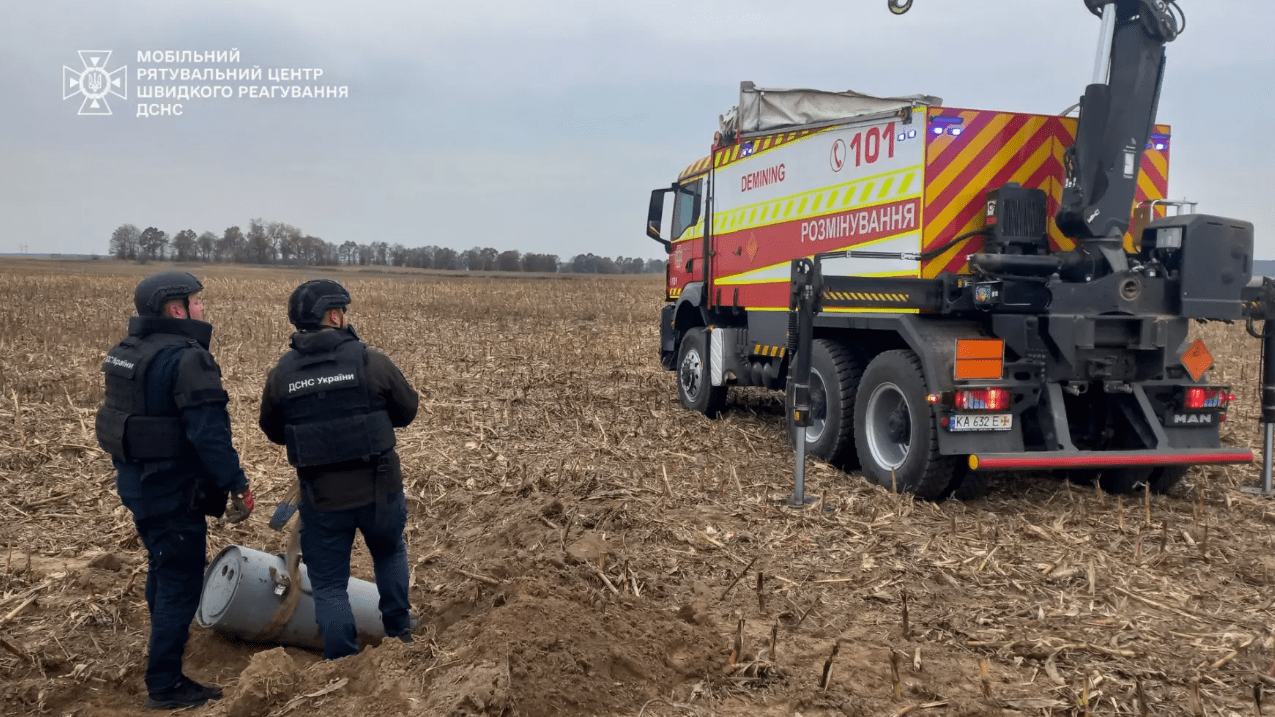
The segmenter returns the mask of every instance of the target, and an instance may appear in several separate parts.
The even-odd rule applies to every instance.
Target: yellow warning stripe
[[[921,186],[917,180],[921,172],[921,165],[916,165],[894,171],[857,179],[849,182],[716,213],[714,217],[714,232],[721,234],[746,229],[753,229],[790,220],[811,218],[860,208],[888,201],[896,201],[919,197]]]
[[[783,357],[786,353],[786,348],[779,346],[769,346],[760,344],[756,344],[752,353],[755,355],[760,355],[770,357]]]
[[[707,172],[711,163],[711,157],[705,157],[693,163],[684,169],[679,175],[679,182],[699,174]]]
[[[905,293],[881,292],[841,292],[828,290],[823,293],[824,299],[829,299],[841,301],[860,301],[893,302],[903,303],[909,301],[909,295]]]
[[[802,194],[795,194],[716,213],[714,217],[714,232],[718,235],[741,230],[759,228],[786,221],[814,218],[843,211],[850,211],[886,202],[917,198],[921,196],[920,165],[866,177],[834,186],[821,188]],[[674,242],[703,238],[704,221],[685,230]]]

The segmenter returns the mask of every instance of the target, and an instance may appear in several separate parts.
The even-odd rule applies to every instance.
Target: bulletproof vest
[[[367,374],[367,346],[360,341],[352,339],[337,344],[330,349],[314,353],[303,353],[295,349],[281,358],[278,371],[285,427],[285,440],[289,463],[299,467],[321,466],[360,458],[371,459],[395,447],[395,435],[388,412],[382,408],[374,410]]]
[[[172,401],[161,402],[167,405],[158,415],[148,415],[146,395],[146,376],[151,363],[161,350],[173,346],[201,347],[195,339],[173,334],[153,333],[143,336],[130,334],[108,352],[101,369],[105,375],[105,396],[97,414],[96,431],[99,444],[106,452],[118,459],[130,462],[139,462],[176,459],[189,454],[193,448],[185,437],[178,411]]]

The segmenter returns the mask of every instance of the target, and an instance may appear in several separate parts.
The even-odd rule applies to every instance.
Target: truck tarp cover
[[[739,105],[720,118],[720,128],[724,136],[737,129],[743,135],[787,128],[838,123],[856,117],[894,111],[919,105],[941,105],[942,99],[926,95],[914,95],[884,98],[871,96],[851,91],[837,92],[806,89],[780,89],[758,88],[750,81],[741,82]]]

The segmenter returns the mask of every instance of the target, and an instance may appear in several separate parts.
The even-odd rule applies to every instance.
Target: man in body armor
[[[286,446],[288,460],[297,470],[301,486],[301,547],[313,591],[317,622],[323,634],[325,660],[359,653],[359,645],[347,588],[350,575],[350,555],[356,530],[361,532],[373,559],[382,622],[387,635],[411,642],[406,546],[402,537],[406,522],[406,503],[394,429],[407,426],[416,417],[418,395],[387,356],[366,346],[347,322],[345,308],[351,300],[348,291],[334,280],[315,280],[302,283],[289,298],[289,319],[299,331],[291,337],[291,348],[268,375],[260,409],[260,427],[272,442]]]
[[[101,369],[105,375],[105,395],[95,423],[99,445],[111,456],[117,475],[117,491],[131,514],[149,557],[145,595],[151,618],[146,674],[147,708],[166,709],[194,706],[222,696],[219,687],[199,685],[182,673],[182,655],[200,599],[206,555],[207,515],[225,516],[232,523],[248,518],[254,501],[234,446],[219,367],[208,349],[213,327],[202,320],[201,283],[189,273],[169,271],[146,277],[135,288],[134,302],[138,315],[130,318],[127,337],[109,351]]]

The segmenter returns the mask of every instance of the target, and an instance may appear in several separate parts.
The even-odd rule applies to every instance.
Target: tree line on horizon
[[[152,225],[143,230],[132,224],[122,224],[112,233],[109,243],[109,255],[117,259],[144,262],[155,260],[219,262],[265,265],[278,264],[295,266],[376,265],[414,268],[483,271],[619,274],[664,273],[665,260],[619,257],[613,258],[582,253],[562,262],[556,254],[524,253],[514,250],[499,251],[489,247],[476,247],[461,251],[448,247],[430,246],[412,247],[384,242],[361,244],[347,240],[339,245],[304,233],[298,228],[285,223],[252,219],[245,234],[238,225],[229,227],[219,236],[208,231],[198,234],[187,228],[172,236]]]

